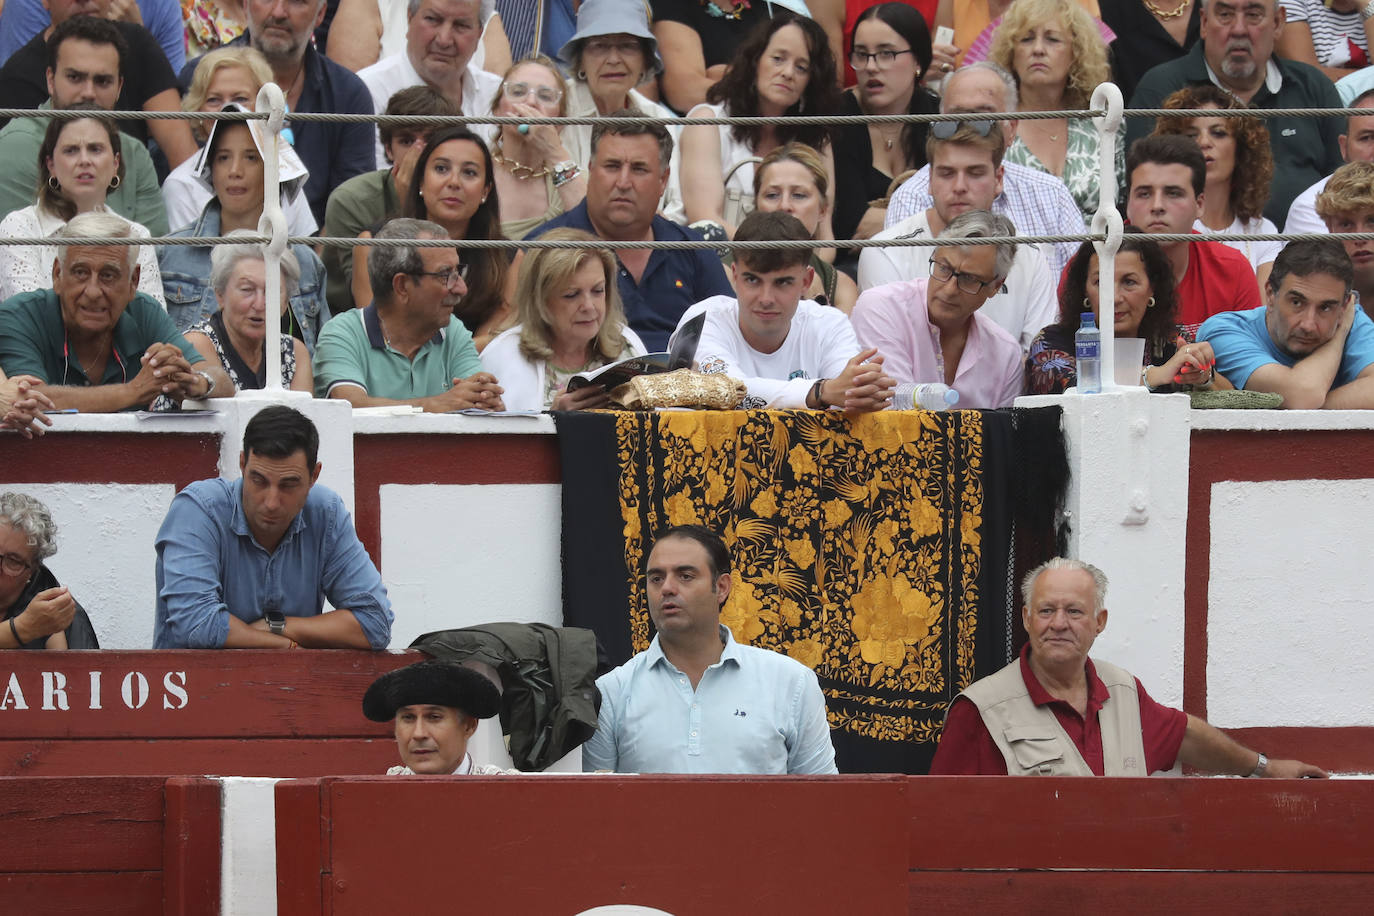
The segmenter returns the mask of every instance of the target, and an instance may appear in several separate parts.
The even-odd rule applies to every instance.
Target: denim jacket
[[[158,254],[168,313],[179,331],[183,333],[218,310],[219,305],[210,282],[211,246],[162,246]],[[299,292],[290,298],[290,307],[302,331],[302,338],[312,357],[321,324],[329,314],[325,302],[325,267],[312,248],[298,244],[291,247],[301,267]],[[196,222],[170,233],[170,237],[218,237],[220,233],[220,203],[213,197]]]

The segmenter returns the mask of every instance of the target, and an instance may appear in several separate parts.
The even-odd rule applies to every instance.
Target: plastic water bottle
[[[1101,339],[1100,330],[1096,327],[1094,313],[1084,311],[1081,315],[1081,327],[1075,334],[1075,346],[1077,377],[1077,391],[1081,394],[1101,393]]]
[[[918,408],[933,411],[940,411],[953,408],[959,401],[959,392],[943,383],[918,383],[904,382],[897,385],[893,395],[892,409],[909,410]]]

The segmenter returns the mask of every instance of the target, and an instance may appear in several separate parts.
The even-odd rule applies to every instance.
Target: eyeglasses
[[[0,556],[0,569],[6,574],[10,576],[19,576],[32,569],[32,565],[25,561],[17,555],[13,554],[4,554]]]
[[[551,105],[557,105],[563,96],[563,92],[559,89],[546,86],[533,87],[529,84],[524,82],[505,82],[502,87],[504,95],[512,101],[523,102],[533,93],[536,100],[542,104]]]
[[[1263,24],[1273,13],[1259,5],[1250,5],[1241,10],[1228,6],[1214,5],[1206,10],[1206,14],[1210,20],[1224,26],[1232,25],[1235,21],[1238,14],[1242,17],[1247,26],[1257,26]]]
[[[642,46],[639,39],[631,37],[618,39],[597,38],[589,40],[585,46],[584,52],[600,56],[607,56],[613,51],[622,56],[628,56],[642,51]]]
[[[886,69],[894,64],[898,55],[913,53],[911,49],[899,50],[884,49],[874,52],[869,52],[856,48],[851,51],[849,58],[851,66],[856,70],[863,69],[869,60],[874,60],[880,69]]]
[[[938,140],[949,140],[962,127],[967,126],[983,137],[988,137],[997,122],[989,120],[971,120],[967,121],[941,121],[931,122],[930,131]]]
[[[427,276],[436,278],[445,286],[452,286],[455,278],[465,281],[468,273],[469,264],[463,263],[454,268],[447,268],[441,271],[428,272],[424,271],[416,271],[411,274],[416,277]]]
[[[954,270],[952,266],[936,257],[932,256],[930,260],[930,276],[942,283],[954,279],[959,290],[970,295],[975,295],[979,293],[986,287],[993,286],[996,281],[985,281],[972,274]]]

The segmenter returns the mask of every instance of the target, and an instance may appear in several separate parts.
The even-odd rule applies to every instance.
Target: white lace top
[[[52,288],[52,265],[58,253],[57,246],[11,246],[0,246],[0,302],[20,293]],[[9,213],[0,223],[0,237],[10,238],[49,237],[66,225],[66,221],[35,205]],[[165,308],[163,286],[155,246],[140,245],[138,259],[140,270],[138,290],[152,297]],[[142,225],[131,221],[135,238],[149,238],[151,233]],[[102,211],[114,213],[102,207]]]

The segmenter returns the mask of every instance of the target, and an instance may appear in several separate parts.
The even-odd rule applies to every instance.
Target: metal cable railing
[[[1333,108],[1237,109],[1124,109],[1121,93],[1113,83],[1103,83],[1094,92],[1088,109],[1028,112],[872,115],[789,115],[790,124],[829,126],[878,123],[980,122],[1010,120],[1093,119],[1099,138],[1099,205],[1087,232],[1073,234],[963,239],[913,238],[779,242],[730,242],[729,248],[841,248],[938,247],[1001,244],[1055,244],[1092,241],[1099,257],[1099,286],[1109,298],[1115,287],[1114,259],[1125,227],[1116,206],[1117,191],[1114,158],[1123,118],[1344,117],[1368,115],[1369,109]],[[533,240],[400,240],[290,236],[280,204],[279,163],[274,144],[269,144],[264,156],[264,209],[257,236],[119,239],[95,238],[0,238],[0,245],[93,246],[211,246],[228,243],[255,243],[264,245],[269,302],[280,297],[280,257],[287,245],[300,244],[329,248],[384,247],[436,247],[470,249],[604,248],[607,243]],[[275,137],[291,123],[370,123],[389,126],[662,124],[668,126],[709,125],[773,126],[777,119],[760,117],[622,117],[407,116],[293,112],[287,115],[284,96],[274,83],[261,87],[254,112],[193,112],[139,111],[99,113],[120,120],[170,120],[267,121],[267,134]],[[1374,233],[1270,234],[1207,233],[1207,241],[1374,240]],[[266,382],[269,390],[280,390],[279,328],[268,322]],[[93,116],[90,110],[0,109],[0,118],[76,119]],[[722,243],[701,241],[614,242],[615,249],[720,249]],[[1102,329],[1102,377],[1104,387],[1113,387],[1113,327],[1108,321]],[[1196,241],[1197,234],[1150,234],[1158,242]]]

